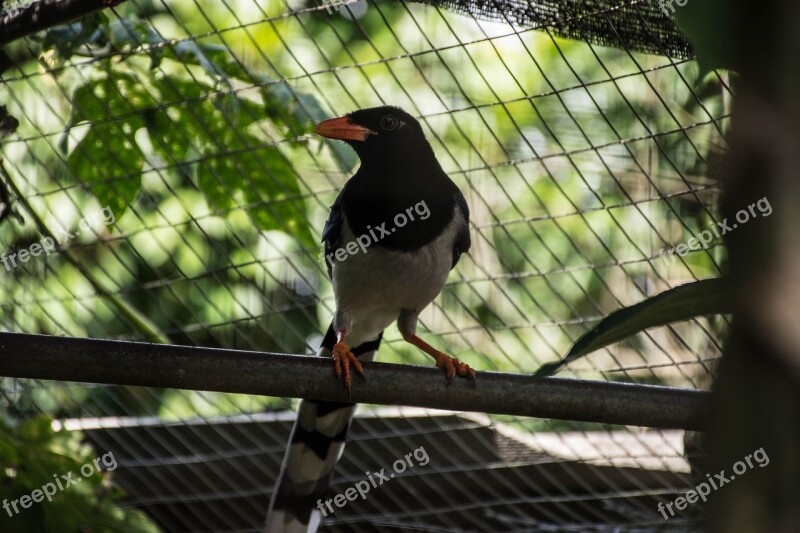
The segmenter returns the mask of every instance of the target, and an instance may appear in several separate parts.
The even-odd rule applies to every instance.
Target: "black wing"
[[[462,212],[465,222],[457,235],[454,243],[453,258],[451,269],[455,267],[459,260],[462,254],[468,251],[471,245],[471,239],[469,229],[469,208],[463,195],[460,191],[457,191],[455,195],[455,200],[458,207]]]
[[[329,276],[331,275],[331,261],[327,258],[335,249],[336,244],[340,237],[341,231],[344,221],[344,215],[341,207],[342,201],[341,202],[343,190],[336,199],[334,203],[331,207],[331,211],[323,229],[322,236],[322,241],[324,244],[324,249],[325,261]]]

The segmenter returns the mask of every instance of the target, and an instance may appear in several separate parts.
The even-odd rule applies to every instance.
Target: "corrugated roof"
[[[355,419],[346,451],[336,471],[328,498],[332,498],[364,480],[375,480],[368,493],[339,508],[333,503],[321,531],[675,531],[686,531],[690,523],[677,517],[665,523],[657,512],[657,496],[673,498],[689,488],[688,465],[683,455],[683,431],[615,431],[526,433],[482,415],[404,408],[385,408],[364,412]],[[84,431],[96,449],[113,453],[119,465],[112,478],[129,496],[120,503],[147,511],[166,531],[260,532],[268,500],[279,469],[295,413],[281,412],[173,422],[149,418],[103,418],[66,420],[57,424],[60,429]],[[404,470],[389,478],[397,460],[404,462]],[[381,485],[375,475],[383,467],[388,480]]]

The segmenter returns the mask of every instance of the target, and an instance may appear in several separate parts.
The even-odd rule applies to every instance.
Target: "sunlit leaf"
[[[91,126],[87,134],[73,150],[67,160],[67,166],[75,180],[88,184],[91,191],[102,205],[110,205],[114,212],[121,213],[130,205],[139,189],[144,161],[144,156],[134,140],[135,132],[146,125],[145,112],[155,107],[155,101],[131,75],[117,74],[79,87],[73,94],[74,107],[70,121],[71,127],[89,120]]]
[[[198,181],[210,204],[220,210],[227,211],[237,204],[234,200],[237,195],[244,200],[248,212],[258,227],[263,230],[275,229],[282,230],[298,239],[308,246],[316,246],[305,221],[305,211],[295,171],[278,148],[266,145],[261,140],[246,134],[240,133],[224,136],[225,145],[219,149],[208,147],[198,168]]]
[[[75,149],[66,162],[72,175],[80,181],[88,183],[89,189],[103,206],[109,205],[114,213],[123,213],[132,202],[140,187],[141,175],[144,159],[131,140],[131,132],[125,128],[126,124],[111,123],[93,127]]]

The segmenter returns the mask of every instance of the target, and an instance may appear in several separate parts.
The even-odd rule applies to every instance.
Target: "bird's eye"
[[[380,123],[382,129],[386,131],[392,131],[396,129],[399,122],[397,118],[394,115],[388,114],[382,117]]]

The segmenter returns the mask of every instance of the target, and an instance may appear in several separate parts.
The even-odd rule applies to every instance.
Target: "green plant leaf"
[[[331,117],[323,111],[323,110],[316,98],[308,94],[298,91],[286,83],[277,83],[266,75],[255,75],[255,81],[264,87],[263,94],[267,114],[274,122],[286,124],[290,131],[296,135],[310,131],[315,124]],[[325,143],[331,150],[335,161],[341,170],[346,173],[352,170],[358,161],[355,152],[342,142],[325,139]]]
[[[676,6],[675,13],[675,18],[680,30],[687,35],[695,51],[700,69],[700,75],[698,79],[702,79],[706,73],[718,68],[736,70],[735,58],[734,33],[735,23],[734,14],[736,10],[731,8],[730,4],[721,0],[690,0],[683,6]]]
[[[89,183],[89,189],[102,206],[109,205],[114,213],[123,213],[133,201],[141,186],[141,172],[144,160],[127,136],[131,134],[124,124],[113,123],[93,127],[84,138],[67,161],[70,172],[80,181]]]
[[[228,55],[226,50],[218,45],[203,45],[199,44],[194,41],[183,41],[175,45],[173,49],[177,58],[183,63],[199,65],[215,80],[228,83],[228,77],[219,62],[224,61]]]
[[[79,47],[93,43],[100,34],[99,30],[101,26],[108,22],[106,15],[101,12],[97,12],[83,18],[82,20],[69,24],[59,26],[49,29],[45,34],[43,45],[44,49],[54,48],[57,53],[57,58],[60,65],[71,57]]]
[[[198,182],[212,207],[226,211],[243,201],[257,227],[263,230],[281,230],[295,237],[308,247],[317,246],[305,221],[305,208],[295,171],[277,147],[267,145],[256,137],[241,132],[236,135],[224,135],[225,146],[208,146],[198,167]],[[234,198],[236,194],[242,195],[238,202]]]
[[[102,205],[110,205],[115,214],[124,212],[133,200],[140,187],[144,157],[139,147],[135,146],[134,133],[145,126],[144,114],[156,105],[152,97],[133,76],[119,73],[81,86],[73,94],[74,105],[68,128],[85,121],[92,122],[89,131],[68,157],[67,165],[73,177],[79,181],[89,184],[89,188]]]
[[[116,49],[122,49],[126,47],[134,48],[144,47],[151,59],[151,68],[155,68],[160,64],[165,52],[166,48],[162,46],[144,46],[147,45],[158,45],[162,44],[166,41],[155,28],[146,21],[121,19],[112,21],[106,25],[107,29],[106,33],[109,41]]]
[[[210,205],[223,212],[243,204],[259,230],[283,230],[308,247],[317,247],[305,219],[305,206],[298,176],[285,152],[275,145],[275,128],[284,130],[287,136],[302,137],[327,116],[315,97],[249,69],[224,46],[186,41],[170,44],[148,21],[123,19],[104,24],[103,30],[109,45],[117,49],[144,47],[153,52],[153,66],[164,60],[200,66],[212,80],[185,79],[167,72],[150,72],[149,76],[136,76],[115,70],[77,88],[72,97],[74,107],[60,146],[66,151],[71,127],[89,122],[89,131],[67,157],[67,166],[75,179],[86,184],[102,205],[110,205],[115,213],[121,213],[133,202],[141,187],[141,175],[146,163],[165,161],[166,169],[188,179],[196,178]],[[355,155],[335,143],[333,156],[344,171],[355,165]],[[232,79],[261,87],[258,96],[252,93],[246,99],[233,90]],[[143,153],[135,134],[146,128],[156,160]],[[281,148],[291,150],[296,143],[291,141]],[[106,45],[99,40],[85,44]]]
[[[283,230],[309,247],[317,246],[305,221],[305,209],[297,174],[285,155],[278,148],[249,132],[249,126],[266,118],[264,106],[227,92],[212,99],[205,97],[212,87],[171,77],[165,77],[154,81],[165,102],[178,102],[169,106],[169,112],[158,110],[147,124],[155,150],[170,163],[179,163],[195,153],[198,183],[211,206],[224,212],[244,203],[257,228],[264,230]]]
[[[24,420],[17,426],[11,426],[0,418],[0,470],[4,471],[0,485],[0,501],[12,501],[52,483],[54,477],[72,474],[73,486],[52,486],[54,493],[45,501],[36,504],[35,509],[11,508],[2,511],[3,532],[12,533],[34,531],[103,531],[149,533],[159,530],[143,512],[117,507],[113,503],[123,495],[117,488],[107,489],[110,474],[97,472],[88,476],[83,476],[80,469],[102,455],[82,442],[83,434],[75,431],[52,431],[52,419],[43,415],[38,415],[32,419]]]
[[[533,378],[539,378],[551,375],[567,364],[585,355],[649,328],[663,325],[700,316],[728,313],[732,308],[727,278],[714,278],[689,283],[666,291],[637,304],[613,312],[577,341],[565,358],[560,361],[543,365],[533,374]]]

